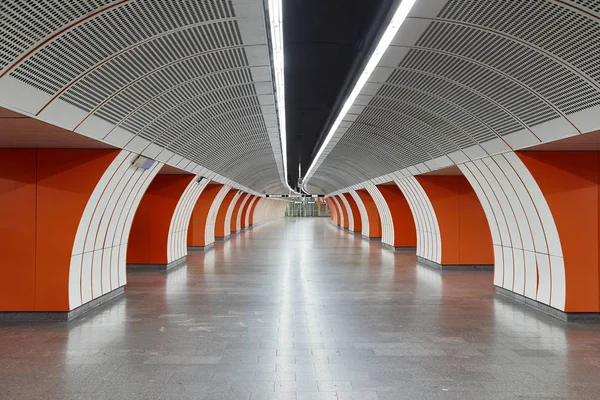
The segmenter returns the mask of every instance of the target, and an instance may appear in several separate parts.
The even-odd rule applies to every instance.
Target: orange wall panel
[[[356,232],[362,232],[362,224],[360,212],[356,203],[355,199],[348,193],[344,193],[343,195],[346,199],[350,207],[353,217],[353,224],[354,222],[353,231]]]
[[[390,211],[394,225],[394,247],[416,247],[417,243],[416,227],[410,206],[398,186],[394,185],[378,185],[377,187],[384,198]]]
[[[92,193],[103,174],[119,152],[118,150],[78,149],[38,149],[37,165],[38,173],[37,198],[37,230],[36,251],[37,255],[36,278],[36,311],[52,310],[69,310],[68,291],[69,272],[73,243],[83,212]]]
[[[560,239],[565,265],[566,293],[565,312],[600,312],[600,290],[599,255],[599,186],[600,152],[519,152],[518,155],[530,171],[540,188],[548,204],[556,225]]]
[[[356,190],[356,192],[362,200],[366,210],[369,220],[369,238],[381,238],[382,234],[381,227],[381,222],[378,210],[376,205],[374,201],[371,196],[366,189],[359,189],[361,190]]]
[[[35,249],[36,231],[36,149],[0,149],[0,253],[2,257],[0,264],[0,311],[11,311],[34,310],[35,302],[35,291],[36,253]]]
[[[0,230],[2,237],[2,269],[4,273],[0,289],[0,309],[6,311],[69,311],[68,287],[71,258],[75,238],[83,212],[98,182],[119,151],[100,149],[2,149],[0,156],[0,200],[2,223]]]
[[[238,191],[237,189],[231,189],[224,197],[219,209],[217,215],[215,223],[215,238],[224,238],[230,233],[226,231],[225,223],[226,221],[226,216],[229,208],[234,198]]]
[[[416,178],[424,190],[431,202],[437,218],[442,242],[442,250],[441,265],[490,265],[494,264],[493,247],[489,226],[483,209],[474,191],[466,178],[462,175],[452,176],[436,175],[438,176],[417,176]]]
[[[189,184],[194,177],[188,174],[166,174],[156,176],[148,188],[139,205],[134,218],[129,238],[127,252],[127,264],[168,264],[168,240],[170,225],[178,202]]]
[[[217,196],[223,185],[221,184],[212,183],[207,185],[205,189],[203,190],[194,207],[188,230],[188,246],[193,247],[202,247],[206,246],[206,241],[205,232],[207,219],[210,208],[213,202]]]

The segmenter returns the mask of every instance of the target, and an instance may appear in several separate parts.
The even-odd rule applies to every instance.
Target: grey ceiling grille
[[[586,8],[590,11],[596,13],[599,17],[600,15],[600,1],[594,0],[570,0]]]
[[[174,152],[247,187],[262,191],[264,187],[283,189],[273,149],[271,126],[277,121],[266,39],[266,27],[262,12],[244,20],[246,37],[242,36],[235,8],[250,6],[239,0],[148,0],[127,2],[103,11],[79,24],[75,20],[113,2],[107,1],[41,1],[39,7],[24,0],[1,5],[10,9],[9,34],[5,39],[13,44],[2,56],[0,67],[15,61],[18,55],[31,49],[39,40],[67,26],[71,27],[35,52],[11,71],[10,76],[35,87],[152,143]],[[247,56],[250,46],[254,59],[252,66]],[[19,34],[23,37],[22,43],[15,39]],[[266,56],[257,56],[262,50]]]
[[[110,10],[96,18],[90,20],[58,38],[26,60],[23,64],[11,72],[11,76],[36,86],[49,93],[55,93],[89,68],[123,50],[151,38],[186,26],[208,21],[233,17],[233,11],[230,2],[225,0],[203,1],[192,4],[185,0],[173,1],[153,0],[149,1],[136,1]],[[181,42],[180,46],[194,45],[189,42]],[[63,54],[69,54],[70,58],[64,59]]]
[[[327,191],[335,191],[381,176],[535,126],[600,104],[600,21],[588,13],[600,11],[600,1],[577,1],[582,12],[557,2],[546,0],[521,1],[471,0],[449,0],[436,18],[429,18],[429,26],[414,44],[401,45],[408,50],[400,63],[372,97],[359,115],[350,120],[350,126],[314,174],[311,185],[320,182]],[[344,172],[350,164],[355,174]]]
[[[46,38],[59,29],[67,26],[73,21],[81,18],[93,11],[109,4],[111,0],[10,0],[0,2],[0,13],[1,17],[0,32],[0,72],[25,53],[32,47]]]

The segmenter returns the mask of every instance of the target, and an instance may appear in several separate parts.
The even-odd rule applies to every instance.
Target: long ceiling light
[[[417,0],[402,0],[384,33],[378,43],[372,55],[343,106],[311,164],[307,172],[303,181],[304,190],[319,159],[351,107],[365,85],[389,46]]]
[[[284,176],[284,183],[289,190],[296,192],[288,185],[287,150],[286,116],[285,111],[285,95],[284,72],[284,51],[282,13],[282,0],[268,0],[268,12],[270,24],[273,64],[273,68],[275,76],[276,95],[279,120],[279,128],[283,162]]]

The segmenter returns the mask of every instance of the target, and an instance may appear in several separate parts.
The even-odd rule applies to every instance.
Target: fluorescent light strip
[[[295,192],[288,184],[287,155],[287,142],[286,125],[285,102],[284,67],[284,50],[282,20],[282,0],[269,0],[268,3],[269,10],[268,11],[270,24],[272,48],[273,60],[273,68],[275,76],[276,95],[279,121],[279,128],[282,151],[283,166],[284,172],[284,184],[290,191]]]
[[[397,33],[416,1],[417,0],[403,0],[397,9],[371,57],[360,76],[355,86],[347,99],[338,116],[332,126],[306,174],[303,183],[304,190],[319,159],[351,107],[365,85]]]

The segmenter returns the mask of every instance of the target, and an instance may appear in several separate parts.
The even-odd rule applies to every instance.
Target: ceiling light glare
[[[273,63],[273,67],[275,83],[280,136],[284,174],[284,184],[290,191],[295,192],[288,184],[287,151],[286,117],[285,110],[285,95],[284,72],[284,51],[282,19],[282,0],[268,0],[268,11],[270,26],[272,49]]]
[[[411,10],[417,0],[403,0],[397,9],[388,26],[379,41],[375,49],[352,91],[346,100],[338,115],[310,166],[303,181],[305,186],[312,175],[314,168],[325,149],[329,143],[366,83],[378,64]]]

